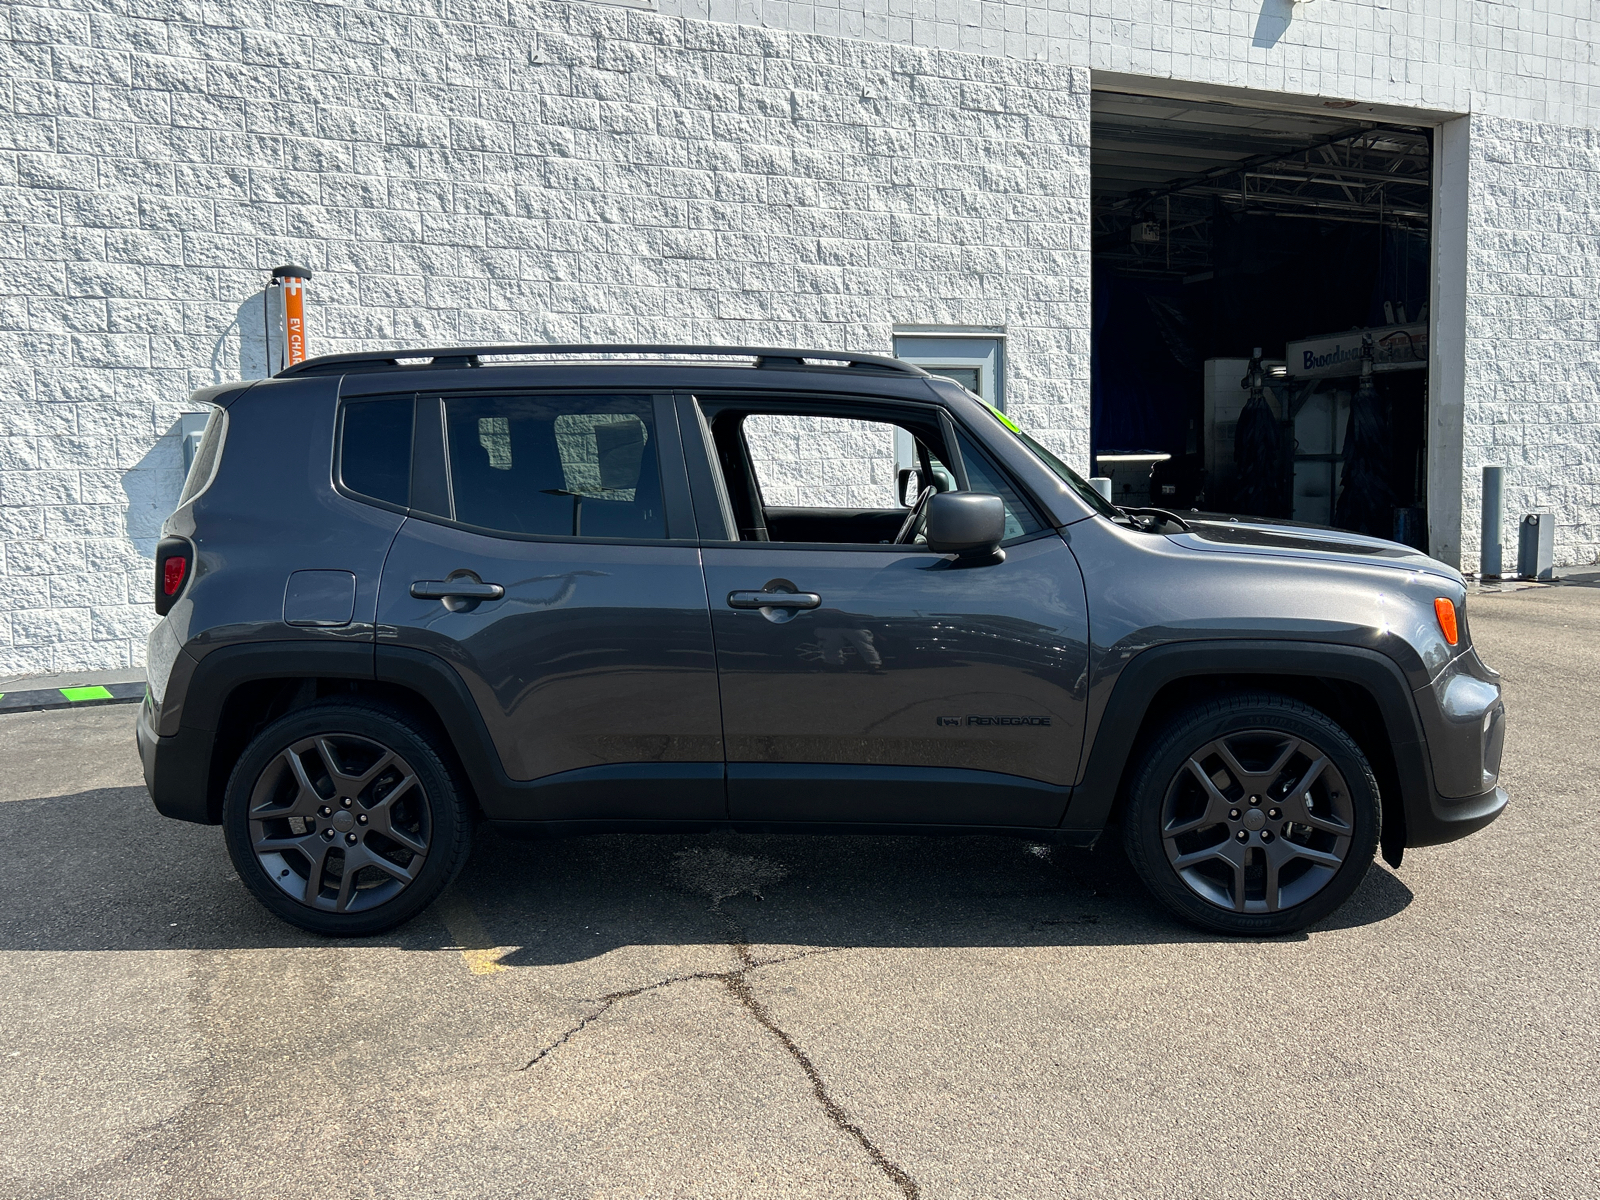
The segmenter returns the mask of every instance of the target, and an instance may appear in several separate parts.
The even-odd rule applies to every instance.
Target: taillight
[[[1457,614],[1455,605],[1449,598],[1437,597],[1434,602],[1436,616],[1441,632],[1449,645],[1454,646],[1458,644],[1459,634]]]
[[[169,612],[183,591],[193,567],[193,548],[188,539],[174,536],[161,539],[156,549],[155,609],[159,616]]]

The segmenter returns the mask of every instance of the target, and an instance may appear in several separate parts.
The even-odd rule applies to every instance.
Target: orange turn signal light
[[[1444,637],[1449,645],[1454,646],[1458,643],[1459,635],[1456,608],[1451,599],[1439,597],[1434,600],[1434,606],[1438,623]]]

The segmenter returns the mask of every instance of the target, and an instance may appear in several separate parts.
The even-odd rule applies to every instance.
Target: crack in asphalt
[[[810,1059],[778,1024],[749,988],[745,975],[759,964],[752,959],[746,945],[739,943],[735,948],[746,965],[741,971],[727,973],[723,978],[724,985],[755,1019],[775,1037],[796,1062],[811,1084],[813,1092],[824,1113],[837,1128],[852,1137],[908,1200],[920,1200],[920,1187],[908,1173],[886,1155],[846,1113],[829,1092],[825,1082]]]
[[[533,1056],[519,1071],[526,1071],[567,1042],[574,1036],[603,1015],[616,1003],[662,988],[678,983],[699,980],[722,980],[727,972],[697,972],[669,977],[631,989],[607,994],[599,998],[599,1007]]]
[[[829,947],[780,958],[756,961],[749,956],[748,946],[742,943],[731,943],[744,965],[738,972],[697,972],[671,976],[637,987],[606,994],[598,998],[599,1007],[531,1058],[519,1071],[527,1070],[564,1044],[590,1024],[601,1017],[616,1003],[678,983],[702,980],[724,982],[732,974],[742,974],[752,969],[780,965],[818,955],[838,952],[850,947]]]
[[[812,1061],[753,993],[746,978],[751,971],[851,949],[847,947],[820,948],[780,958],[757,960],[743,938],[729,940],[742,965],[736,970],[718,972],[704,971],[672,976],[600,997],[597,1008],[532,1057],[519,1071],[528,1070],[562,1046],[620,1002],[679,983],[702,980],[720,982],[751,1016],[779,1042],[803,1072],[823,1113],[835,1127],[853,1139],[907,1200],[920,1200],[920,1188],[911,1175],[884,1153],[831,1095],[826,1083]]]

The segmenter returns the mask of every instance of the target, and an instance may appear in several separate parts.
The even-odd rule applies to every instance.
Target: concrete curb
[[[136,703],[143,699],[145,683],[127,683],[93,684],[80,686],[0,692],[0,713],[93,707],[111,704]]]

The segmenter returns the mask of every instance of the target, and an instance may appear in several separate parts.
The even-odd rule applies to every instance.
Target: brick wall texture
[[[449,342],[656,340],[888,349],[894,321],[1004,324],[1016,350],[1012,406],[1080,459],[1087,457],[1087,71],[1013,60],[661,17],[591,4],[557,2],[428,18],[322,5],[220,6],[198,22],[69,9],[9,8],[6,272],[0,511],[6,553],[0,583],[0,673],[123,666],[143,655],[154,539],[182,481],[175,425],[192,387],[259,371],[259,290],[268,267],[291,260],[312,267],[312,351]]]
[[[1542,511],[1556,515],[1558,564],[1600,562],[1600,132],[1505,119],[1473,117],[1469,168],[1466,385],[1464,395],[1463,565],[1476,565],[1481,544],[1480,465],[1498,462],[1506,467],[1504,551],[1507,571],[1516,567],[1517,521],[1523,513]]]
[[[1591,561],[1600,547],[1594,483],[1600,472],[1600,373],[1596,349],[1600,196],[1595,12],[1590,1],[1376,5],[1354,0],[1112,3],[1108,0],[660,0],[658,13],[582,0],[164,4],[155,0],[0,4],[0,259],[0,675],[127,666],[142,660],[154,539],[182,484],[176,425],[194,386],[263,373],[261,282],[277,262],[311,266],[312,352],[449,341],[705,340],[888,349],[896,322],[1005,327],[1008,407],[1074,463],[1088,458],[1090,70],[1472,113],[1466,460],[1469,558],[1474,544],[1476,454],[1514,460],[1508,508],[1555,507],[1564,562]]]

